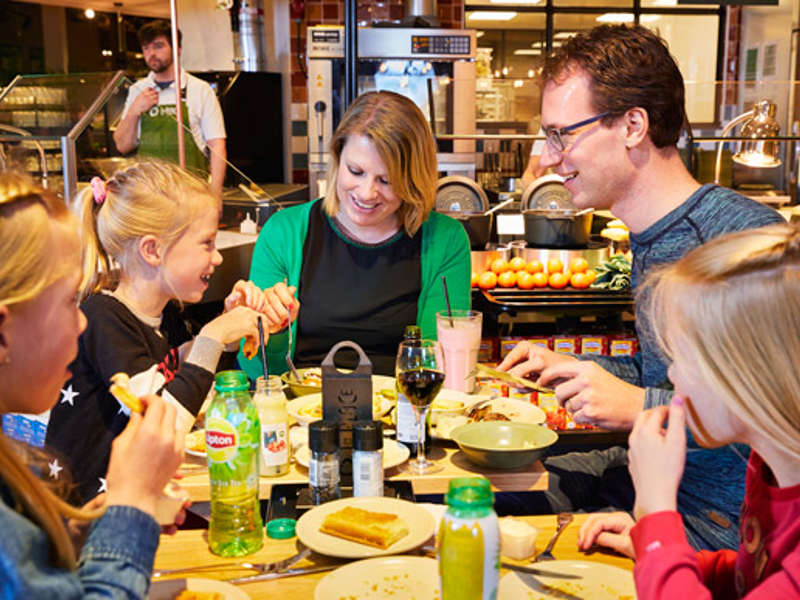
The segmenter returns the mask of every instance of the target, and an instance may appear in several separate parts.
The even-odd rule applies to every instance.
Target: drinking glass
[[[396,363],[396,376],[399,388],[413,407],[417,430],[417,457],[403,466],[400,470],[419,475],[440,471],[443,467],[428,461],[425,457],[423,439],[425,434],[424,425],[427,412],[442,386],[445,378],[445,365],[441,344],[436,340],[406,340],[399,345]]]

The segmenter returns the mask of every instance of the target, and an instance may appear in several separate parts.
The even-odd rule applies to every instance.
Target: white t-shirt
[[[221,107],[213,90],[208,83],[192,75],[181,69],[181,81],[184,82],[182,98],[185,100],[189,115],[189,122],[192,135],[196,144],[201,151],[206,154],[207,140],[226,138],[226,134]],[[132,102],[144,89],[153,88],[158,90],[158,105],[175,105],[175,89],[174,82],[164,89],[157,87],[152,70],[148,76],[138,81],[130,87],[123,112],[122,119],[126,116]],[[137,129],[137,142],[139,138],[141,122]]]

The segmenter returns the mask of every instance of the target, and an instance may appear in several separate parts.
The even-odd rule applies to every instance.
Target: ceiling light
[[[467,14],[467,19],[470,20],[499,21],[508,21],[513,19],[517,16],[517,12],[510,11],[506,12],[502,11],[475,11]]]
[[[513,51],[513,55],[541,55],[542,53],[541,49],[530,49],[525,48],[519,49]]]
[[[484,31],[477,31],[476,34],[476,38],[478,38],[482,37],[485,33]]]
[[[93,20],[96,15],[96,14],[94,10],[90,8],[86,8],[88,9],[85,9],[84,14],[86,18],[91,20],[92,18]]]
[[[534,73],[533,69],[529,69],[528,72],[528,78],[532,78],[534,77]]]
[[[634,15],[631,13],[606,13],[597,17],[596,20],[597,22],[606,23],[632,23],[634,20]]]
[[[574,36],[578,32],[570,31],[561,31],[563,32],[558,32],[553,35],[554,39],[567,39]]]

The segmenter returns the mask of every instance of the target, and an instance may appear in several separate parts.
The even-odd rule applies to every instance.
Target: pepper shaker
[[[309,479],[312,504],[317,505],[340,497],[339,480],[340,482],[338,448],[338,438],[339,432],[338,425],[331,421],[320,420],[309,423],[309,447],[311,454],[309,462]]]
[[[383,496],[383,440],[382,423],[378,421],[357,421],[353,427],[353,497],[366,496]]]

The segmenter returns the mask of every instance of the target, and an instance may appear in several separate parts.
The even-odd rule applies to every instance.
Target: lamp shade
[[[775,140],[768,139],[778,136],[780,127],[775,119],[776,105],[768,101],[759,101],[753,108],[751,117],[745,122],[740,131],[740,137],[748,137],[752,139],[741,142],[740,150],[732,157],[735,162],[751,167],[776,167],[782,165],[779,156],[779,143]]]

